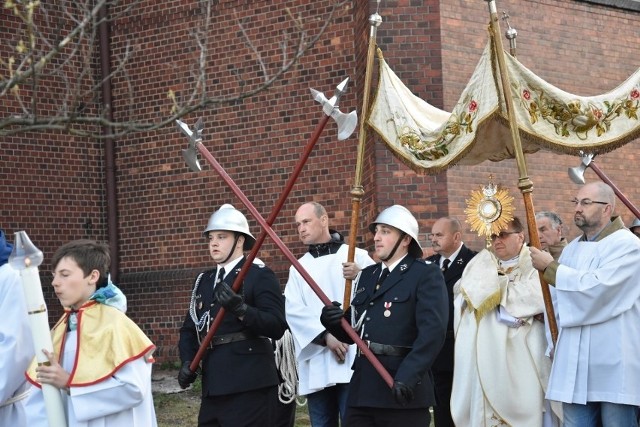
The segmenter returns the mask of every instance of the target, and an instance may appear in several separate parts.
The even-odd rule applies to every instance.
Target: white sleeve
[[[300,360],[305,360],[312,357],[322,351],[323,347],[312,342],[315,337],[325,330],[319,319],[319,314],[321,307],[321,303],[319,299],[311,301],[306,301],[303,287],[309,286],[300,275],[292,266],[289,273],[289,278],[285,288],[285,307],[286,319],[292,334],[295,343],[296,357]]]
[[[100,418],[128,410],[140,404],[151,392],[151,365],[141,357],[121,367],[111,378],[91,386],[71,387],[70,392],[70,401],[76,420],[83,421]]]

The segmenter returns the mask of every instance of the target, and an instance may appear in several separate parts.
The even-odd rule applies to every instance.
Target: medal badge
[[[384,316],[386,317],[390,317],[391,313],[390,309],[392,305],[392,303],[390,302],[384,302],[384,306],[385,310],[383,313]]]

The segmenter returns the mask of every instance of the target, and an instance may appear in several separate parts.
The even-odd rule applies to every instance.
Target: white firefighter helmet
[[[224,204],[210,216],[207,226],[202,234],[206,237],[210,231],[222,230],[240,233],[245,237],[243,248],[247,250],[251,249],[255,243],[256,239],[252,235],[249,230],[248,222],[245,216],[230,204]]]
[[[423,252],[418,240],[418,235],[419,229],[418,222],[408,209],[400,205],[394,205],[385,209],[379,214],[374,222],[369,225],[369,230],[374,233],[377,224],[385,224],[393,227],[405,233],[411,237],[412,241],[409,247],[409,254],[417,258],[422,258]]]

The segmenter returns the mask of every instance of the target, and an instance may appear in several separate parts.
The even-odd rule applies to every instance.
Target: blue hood
[[[6,241],[4,230],[0,230],[0,266],[1,266],[8,262],[9,257],[13,249],[13,245],[12,245]]]

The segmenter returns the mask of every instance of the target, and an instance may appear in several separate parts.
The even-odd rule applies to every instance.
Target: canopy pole
[[[382,19],[378,12],[380,0],[377,0],[377,11],[369,17],[370,29],[370,34],[367,55],[364,86],[363,93],[363,100],[359,128],[356,166],[354,182],[350,193],[352,197],[352,211],[349,235],[349,245],[347,257],[347,262],[353,262],[355,257],[356,241],[359,225],[361,202],[364,195],[364,190],[361,184],[362,180],[364,156],[364,151],[366,140],[366,122],[368,118],[370,88],[372,79],[373,64],[376,45],[376,41],[377,27],[381,24]],[[343,308],[345,312],[349,307],[351,299],[352,287],[352,279],[346,279],[345,284],[343,303]]]
[[[490,17],[490,30],[501,79],[502,91],[506,105],[508,118],[519,174],[518,187],[522,193],[525,207],[530,244],[539,249],[540,245],[532,198],[533,184],[528,175],[516,119],[511,89],[511,85],[504,55],[499,22],[495,0],[484,0],[488,2]],[[539,271],[539,275],[546,312],[553,344],[557,342],[558,331],[548,283],[543,279],[543,273]]]

